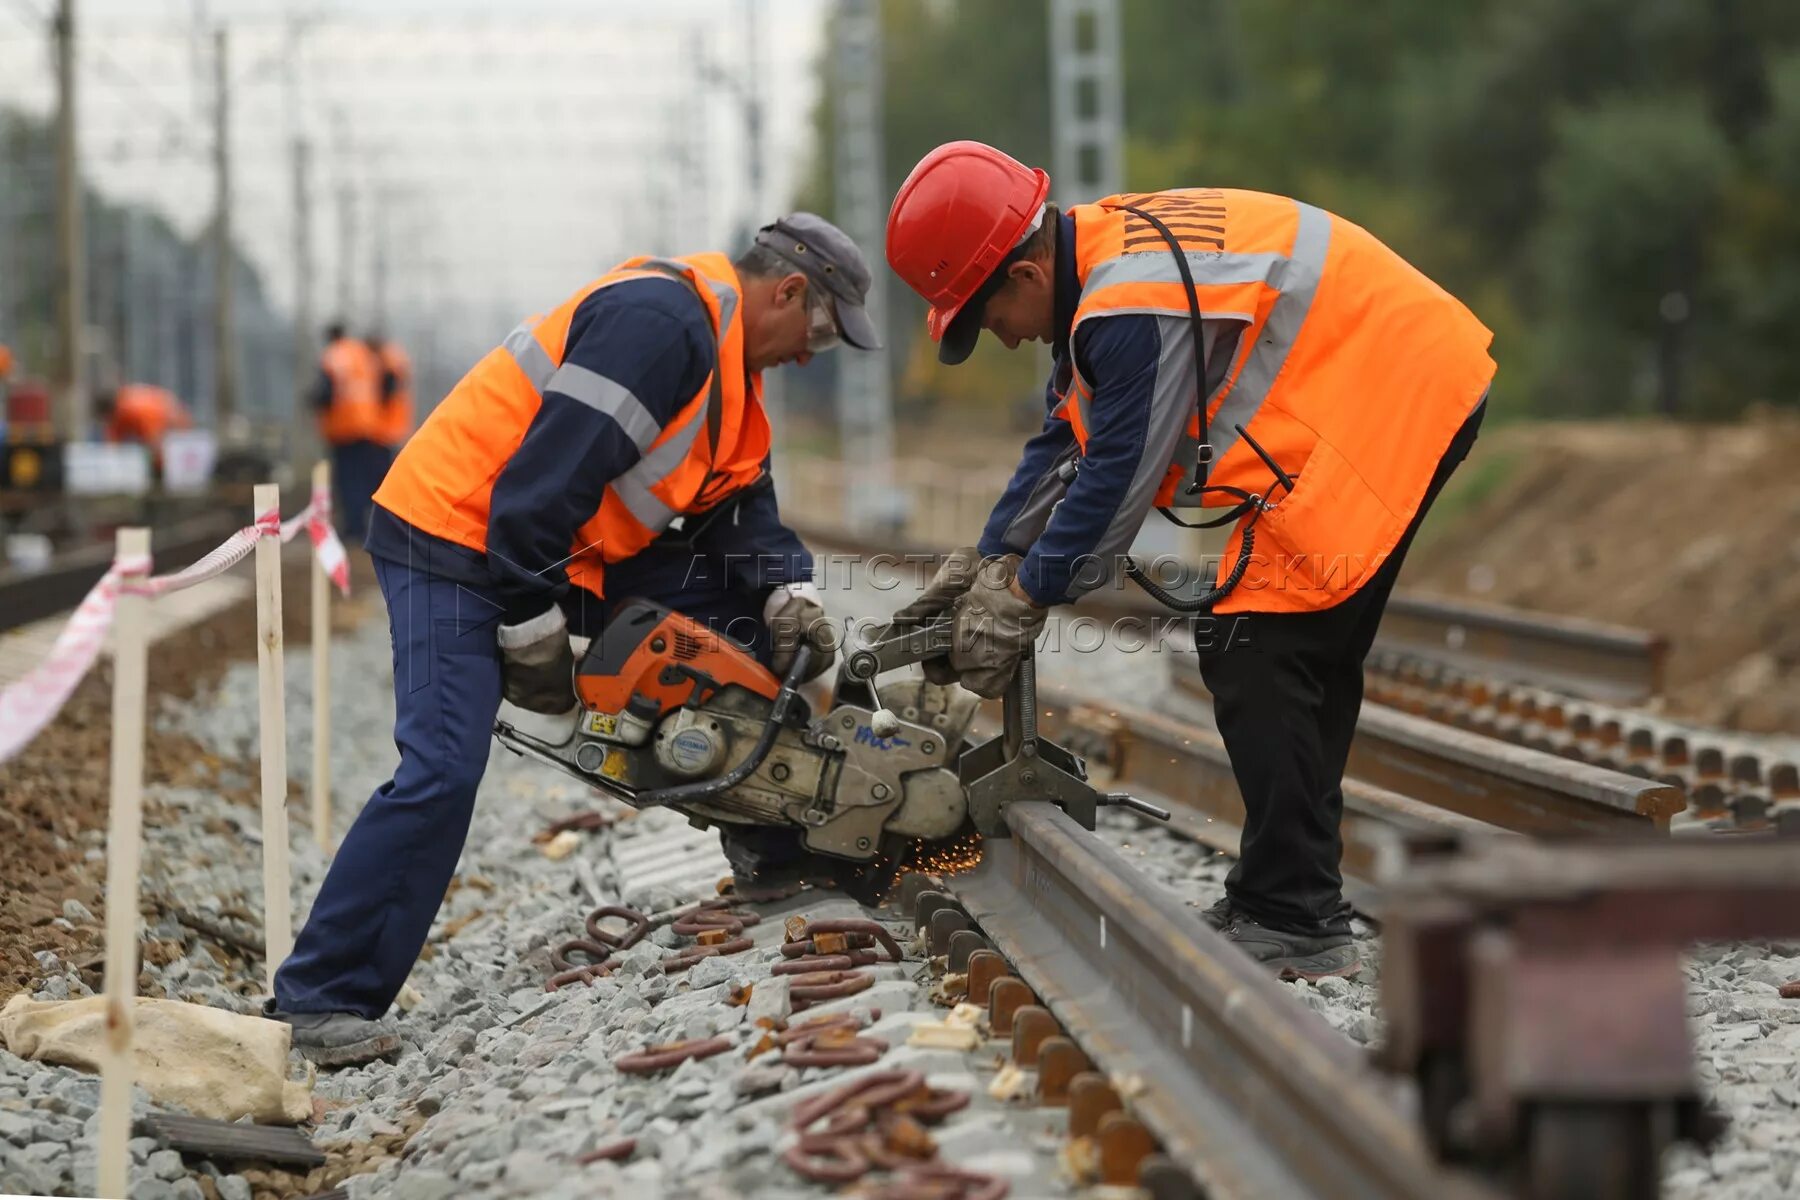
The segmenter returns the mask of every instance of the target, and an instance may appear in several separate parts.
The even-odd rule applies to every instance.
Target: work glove
[[[974,581],[976,572],[983,560],[976,546],[964,546],[952,550],[946,554],[937,571],[918,597],[894,613],[889,627],[921,624],[950,610],[959,598],[968,592]],[[947,685],[957,682],[957,675],[947,656],[921,662],[925,677],[932,683]]]
[[[1029,649],[1044,626],[1048,611],[1033,604],[1012,588],[1021,559],[1017,554],[994,558],[982,563],[969,590],[955,605],[956,618],[950,664],[964,688],[990,699],[1003,695],[1024,653]]]
[[[502,659],[503,697],[511,703],[533,712],[554,715],[567,714],[575,705],[573,683],[574,659],[563,611],[554,605],[544,613],[518,624],[500,626],[497,637]]]
[[[826,671],[835,660],[838,640],[813,582],[778,585],[765,601],[764,622],[770,630],[772,650],[771,668],[780,677],[785,679],[801,644],[811,645],[813,653],[809,666],[799,682],[810,681]]]

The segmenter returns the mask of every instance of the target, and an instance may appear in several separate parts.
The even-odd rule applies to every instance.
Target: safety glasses
[[[809,284],[807,298],[808,319],[807,352],[816,355],[839,346],[842,340],[830,299],[817,289]]]

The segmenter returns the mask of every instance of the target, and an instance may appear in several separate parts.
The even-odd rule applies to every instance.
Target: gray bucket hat
[[[881,349],[881,339],[864,305],[872,280],[871,271],[855,242],[835,225],[814,213],[794,212],[760,229],[753,240],[796,268],[831,295],[841,334],[849,345],[864,350]]]

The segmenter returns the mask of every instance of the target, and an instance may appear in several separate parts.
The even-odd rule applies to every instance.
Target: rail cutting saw
[[[622,605],[578,665],[574,681],[578,704],[572,728],[557,742],[498,720],[495,734],[510,750],[539,759],[634,807],[666,806],[679,810],[701,827],[715,825],[768,842],[769,831],[786,831],[795,854],[834,860],[848,873],[897,870],[915,847],[967,835],[1006,836],[1003,807],[1019,800],[1050,800],[1091,830],[1098,806],[1118,803],[1166,820],[1167,812],[1124,794],[1099,792],[1088,784],[1084,760],[1037,734],[1034,662],[1027,654],[1005,698],[1004,731],[987,740],[969,744],[979,698],[955,685],[937,685],[915,676],[877,683],[888,672],[950,652],[951,620],[880,631],[867,641],[847,637],[830,704],[818,715],[798,689],[812,651],[803,644],[785,679],[777,677],[743,649],[704,625],[652,601],[634,600]]]

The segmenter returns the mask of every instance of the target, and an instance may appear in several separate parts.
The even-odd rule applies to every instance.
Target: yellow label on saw
[[[617,718],[614,714],[598,713],[592,713],[587,717],[585,729],[588,733],[600,736],[615,736],[617,725]]]
[[[607,778],[623,782],[626,776],[627,764],[626,754],[622,751],[609,749],[602,764],[600,773]]]

